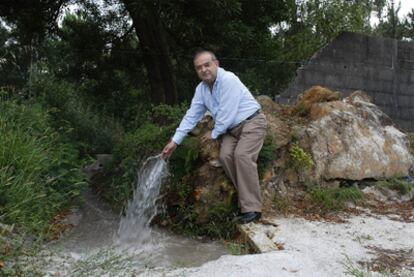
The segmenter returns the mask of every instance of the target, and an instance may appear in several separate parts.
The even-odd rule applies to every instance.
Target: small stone
[[[215,167],[217,168],[222,167],[222,166],[219,160],[215,159],[214,160],[210,160],[209,163],[210,166]]]

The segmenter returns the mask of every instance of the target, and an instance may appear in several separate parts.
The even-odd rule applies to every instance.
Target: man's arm
[[[170,157],[177,147],[184,139],[187,135],[197,124],[202,118],[206,111],[206,107],[205,106],[199,90],[197,90],[192,100],[191,106],[187,111],[175,133],[173,137],[169,143],[164,147],[162,154],[163,158],[167,158]]]

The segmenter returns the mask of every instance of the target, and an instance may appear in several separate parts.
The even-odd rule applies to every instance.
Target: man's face
[[[219,65],[218,60],[213,60],[213,59],[210,53],[201,53],[194,61],[194,66],[199,78],[209,84],[213,84],[215,82],[217,75],[218,67]]]

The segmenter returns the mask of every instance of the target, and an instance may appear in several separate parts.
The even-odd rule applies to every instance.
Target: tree
[[[197,48],[205,48],[215,51],[218,55],[231,58],[221,60],[224,65],[231,63],[235,59],[240,58],[247,59],[251,57],[266,59],[275,57],[276,50],[272,48],[273,44],[269,27],[284,19],[287,6],[295,0],[267,0],[254,2],[245,0],[216,0],[194,1],[187,0],[161,1],[147,0],[143,1],[123,0],[122,2],[130,14],[138,37],[152,91],[152,98],[157,101],[163,101],[171,103],[176,101],[176,83],[181,95],[189,95],[188,91],[191,86],[181,81],[194,79],[191,56]],[[246,64],[240,62],[233,69],[246,71]]]
[[[0,17],[12,26],[17,40],[23,45],[28,45],[41,42],[49,31],[56,29],[56,22],[62,7],[71,0],[38,0],[30,1],[30,4],[23,0],[4,0],[0,2]]]
[[[414,38],[414,9],[412,9],[408,14],[403,23],[404,25],[405,32],[404,36],[406,39],[413,40]]]
[[[398,15],[401,6],[400,2],[396,5],[395,1],[391,0],[387,5],[385,14],[381,12],[382,17],[379,17],[379,23],[374,32],[379,35],[392,38],[401,40],[404,36],[405,30],[404,25],[401,19]]]
[[[161,103],[174,104],[177,102],[177,93],[174,70],[173,71],[170,51],[165,29],[160,17],[159,10],[158,1],[151,1],[145,0],[141,1],[125,0],[123,2],[133,21],[133,25],[138,36],[143,56],[143,60],[146,67],[149,80],[151,87],[151,98],[153,103],[157,104]]]
[[[6,64],[0,68],[3,70],[1,83],[11,82],[16,85],[22,86],[28,79],[30,83],[30,78],[33,67],[39,57],[38,52],[38,48],[48,34],[52,32],[56,29],[56,21],[62,7],[70,1],[68,0],[38,0],[30,1],[30,4],[22,0],[4,0],[0,2],[0,13],[1,19],[12,29],[8,34],[9,45],[2,44],[3,57],[6,61]]]

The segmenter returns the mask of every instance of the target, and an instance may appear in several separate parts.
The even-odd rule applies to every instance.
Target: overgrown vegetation
[[[53,216],[61,209],[70,205],[73,200],[77,198],[85,184],[82,180],[79,171],[79,163],[76,149],[70,144],[56,131],[51,127],[49,115],[38,105],[24,105],[11,101],[0,103],[0,132],[2,136],[0,143],[0,187],[2,192],[0,198],[0,211],[2,223],[10,224],[19,224],[36,233],[45,233]]]
[[[13,276],[26,276],[40,273],[23,271],[17,264],[11,268],[9,262],[22,254],[30,256],[35,254],[37,245],[44,239],[48,239],[52,234],[52,220],[56,214],[80,202],[80,195],[86,184],[80,174],[80,162],[77,148],[66,138],[70,130],[62,127],[57,130],[53,128],[52,118],[48,112],[39,104],[20,103],[16,100],[6,99],[0,102],[0,132],[2,136],[0,143],[0,225],[0,261],[7,264],[2,264],[1,274]]]
[[[105,108],[98,109],[98,105],[89,104],[85,104],[87,99],[77,92],[74,85],[66,81],[58,80],[50,76],[39,76],[33,84],[32,89],[37,96],[37,101],[43,104],[43,106],[49,109],[49,113],[53,120],[53,127],[58,130],[63,128],[70,131],[66,135],[78,149],[82,156],[90,155],[96,153],[112,153],[113,146],[118,144],[123,134],[123,129],[119,121],[110,114],[106,113]]]
[[[146,118],[141,120],[142,122],[137,128],[125,133],[119,143],[115,145],[113,151],[114,159],[112,168],[108,170],[107,175],[112,181],[99,184],[99,189],[106,200],[119,209],[123,207],[131,195],[136,177],[137,171],[146,158],[160,154],[162,150],[177,126],[186,109],[185,104],[176,107],[166,105],[154,106],[146,112]],[[196,140],[187,139],[177,150],[171,159],[170,164],[175,177],[173,178],[180,178],[190,170],[194,166],[193,162],[197,159],[198,149]]]

